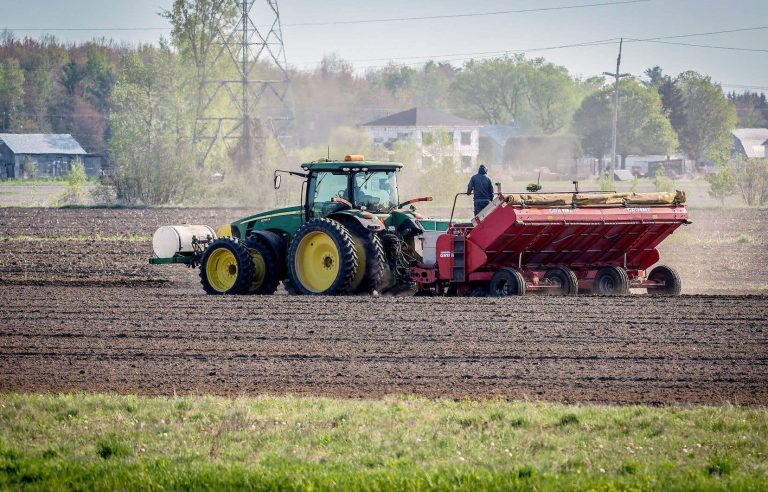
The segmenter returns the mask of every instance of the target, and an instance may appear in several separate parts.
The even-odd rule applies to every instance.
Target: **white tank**
[[[209,235],[216,240],[217,234],[211,227],[204,225],[172,225],[159,227],[153,235],[152,244],[155,256],[159,258],[171,258],[177,253],[190,253],[194,252],[192,241],[193,235],[202,240],[206,239]]]

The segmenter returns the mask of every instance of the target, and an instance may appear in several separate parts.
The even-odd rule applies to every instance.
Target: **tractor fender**
[[[280,278],[284,278],[286,271],[286,255],[287,243],[281,236],[274,232],[265,230],[252,231],[249,237],[249,239],[263,244],[270,248],[275,257],[280,263]]]
[[[384,224],[374,215],[367,212],[353,211],[348,211],[340,211],[328,216],[330,218],[342,223],[348,220],[354,219],[362,225],[368,231],[376,233],[383,231],[385,228]]]

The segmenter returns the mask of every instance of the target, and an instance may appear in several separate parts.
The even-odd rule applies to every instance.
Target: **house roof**
[[[732,134],[740,143],[747,157],[752,158],[762,158],[766,157],[765,152],[765,142],[768,141],[768,128],[743,128],[733,130]]]
[[[87,155],[87,153],[73,137],[69,134],[13,134],[1,133],[0,138],[11,150],[14,154],[51,154],[74,155]]]
[[[446,126],[453,126],[478,127],[481,126],[469,120],[452,115],[436,109],[415,107],[410,109],[397,113],[366,123],[360,126],[433,126],[437,127]]]

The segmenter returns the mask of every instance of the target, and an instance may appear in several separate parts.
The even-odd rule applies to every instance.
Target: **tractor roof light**
[[[345,156],[344,160],[345,162],[360,161],[364,161],[365,159],[366,158],[362,155],[356,154],[350,154]]]

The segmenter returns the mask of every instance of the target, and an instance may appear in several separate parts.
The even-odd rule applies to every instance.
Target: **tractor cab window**
[[[323,217],[345,207],[343,204],[330,201],[334,197],[338,197],[350,200],[348,189],[348,173],[318,172],[313,174],[310,180],[308,191],[308,195],[310,207],[310,214],[314,217]]]
[[[366,210],[375,213],[386,213],[397,206],[398,202],[398,198],[396,176],[394,171],[367,171],[355,173],[355,197],[354,195],[355,206],[361,210],[364,206]]]

